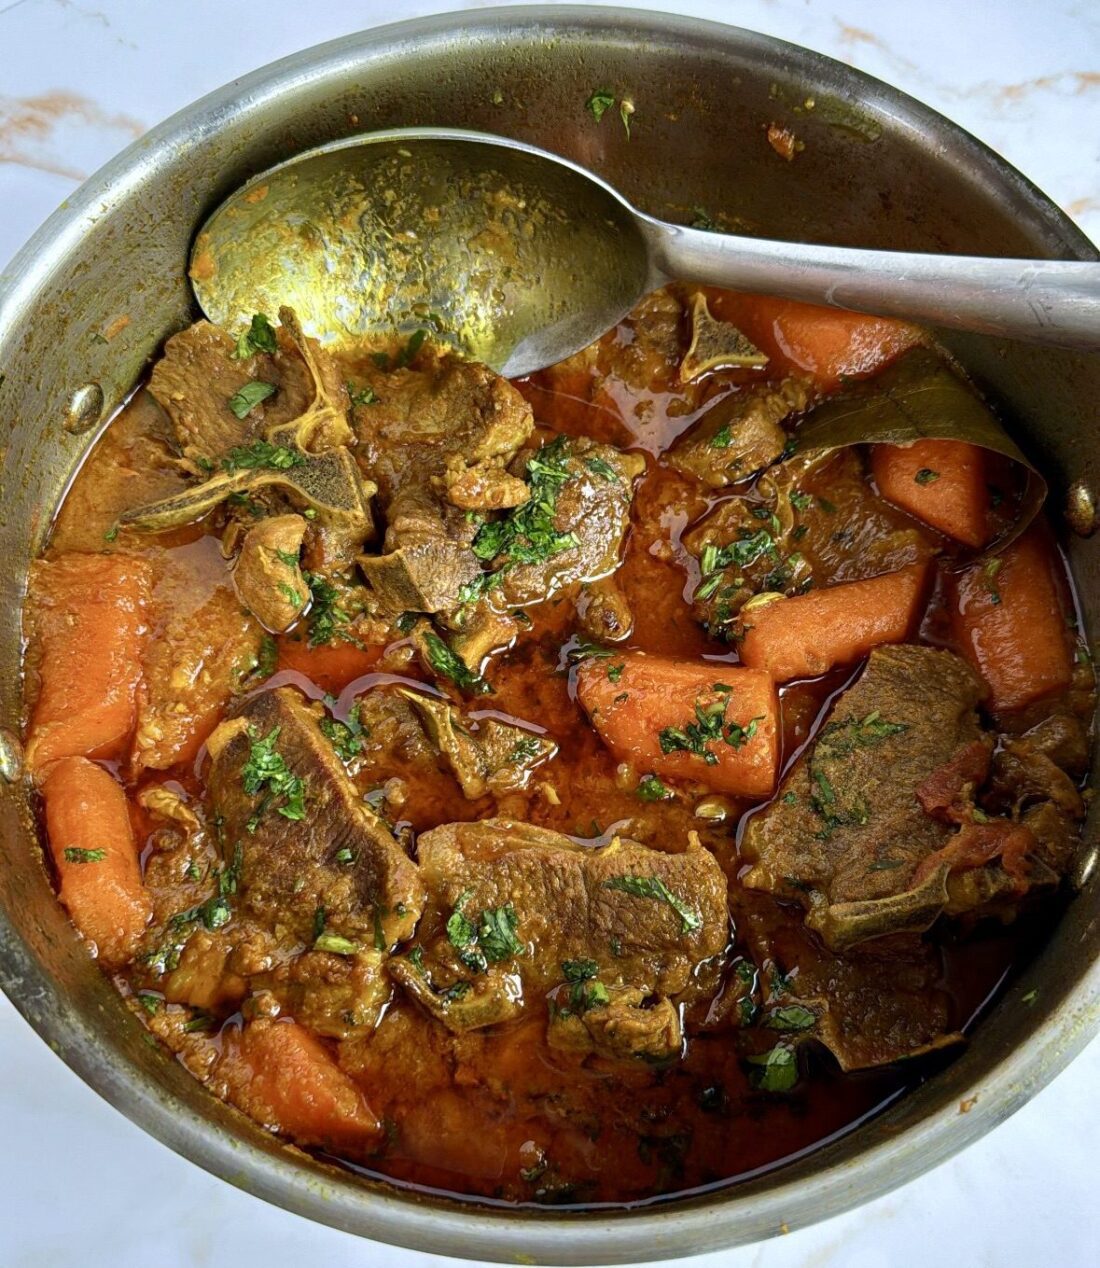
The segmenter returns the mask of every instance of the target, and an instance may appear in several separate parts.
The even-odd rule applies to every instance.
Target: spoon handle
[[[649,244],[651,261],[658,274],[654,286],[670,280],[704,283],[909,320],[925,325],[956,328],[1057,346],[1100,350],[1100,262],[1074,262],[974,257],[867,250],[784,242],[724,234],[670,225],[639,214],[639,225]]]

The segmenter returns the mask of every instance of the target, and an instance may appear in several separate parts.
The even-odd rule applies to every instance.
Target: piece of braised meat
[[[263,631],[245,609],[227,581],[212,590],[196,583],[196,570],[190,567],[174,565],[165,568],[154,595],[155,623],[161,633],[146,646],[142,665],[144,688],[137,696],[137,715],[131,755],[132,770],[163,770],[193,758],[214,719],[225,709],[258,661]]]
[[[529,404],[509,382],[482,365],[425,349],[419,355],[416,366],[376,372],[370,378],[373,402],[356,407],[352,421],[359,439],[359,459],[378,485],[378,496],[388,525],[381,555],[362,555],[360,566],[381,601],[393,611],[445,612],[460,606],[460,590],[474,581],[481,569],[470,545],[478,525],[466,513],[515,505],[528,497],[524,482],[508,474],[505,466],[530,437],[534,425]]]
[[[498,606],[522,606],[544,600],[573,584],[609,579],[620,563],[623,541],[629,526],[634,482],[644,469],[643,457],[589,439],[562,437],[543,447],[527,464],[533,490],[532,504],[515,511],[503,537],[501,552],[487,558],[501,582],[489,592]],[[480,545],[486,534],[481,534],[475,545]]]
[[[419,837],[421,872],[430,894],[430,914],[418,934],[418,946],[391,961],[391,972],[421,1004],[455,1031],[490,1025],[513,1017],[550,988],[559,987],[553,1010],[582,1018],[593,1011],[592,1026],[584,1026],[592,1047],[607,1052],[617,1045],[607,1032],[625,1031],[623,1008],[687,996],[713,985],[713,971],[702,966],[719,958],[728,940],[726,880],[715,858],[695,840],[684,853],[668,854],[619,837],[600,849],[577,843],[562,834],[506,819],[444,825]],[[639,1050],[652,1055],[654,1026],[634,1024]],[[662,1011],[657,1029],[677,1048],[679,1032]],[[617,1005],[613,1017],[598,1012]]]
[[[364,803],[318,723],[324,715],[309,706],[296,690],[284,687],[257,694],[211,735],[208,745],[212,760],[208,784],[226,854],[231,857],[239,846],[240,862],[237,889],[244,908],[261,923],[315,949],[349,953],[369,947],[383,952],[412,934],[423,904],[424,892],[415,864],[408,858],[388,827]]]
[[[150,375],[149,390],[171,419],[179,449],[195,475],[208,474],[230,450],[252,444],[272,429],[297,419],[308,411],[319,389],[333,405],[331,419],[322,420],[319,433],[309,436],[311,446],[318,450],[348,441],[342,415],[347,407],[347,393],[335,363],[311,340],[305,345],[311,361],[308,365],[288,326],[270,327],[270,353],[254,349],[247,356],[237,357],[237,342],[225,331],[202,320],[170,338]],[[251,407],[242,419],[236,415],[229,403],[252,380],[272,385],[274,392]]]
[[[751,1027],[752,1047],[769,1049],[777,1044],[794,1050],[807,1039],[824,1043],[845,1071],[876,1067],[960,1043],[964,1038],[953,1026],[950,998],[945,990],[942,948],[918,936],[902,934],[868,941],[839,954],[829,951],[804,925],[795,908],[775,906],[764,896],[749,892],[734,914],[738,931],[752,957],[736,964],[725,994],[734,997],[734,1020],[742,1027]]]
[[[556,752],[557,744],[547,736],[492,718],[472,721],[444,700],[419,692],[403,689],[400,694],[415,708],[428,736],[446,762],[468,799],[475,800],[489,793],[500,795],[525,788],[533,770]]]
[[[993,739],[981,729],[976,710],[983,688],[966,663],[952,653],[911,645],[876,648],[859,680],[838,700],[828,721],[785,779],[774,802],[750,821],[741,849],[751,868],[742,883],[803,904],[807,921],[834,950],[891,933],[926,930],[941,913],[985,908],[997,898],[1017,900],[1033,885],[1050,879],[1031,829],[1017,819],[991,816],[975,804],[975,795],[989,777]]]
[[[712,489],[720,489],[743,480],[779,459],[788,443],[788,434],[781,425],[790,415],[803,412],[811,401],[810,387],[804,380],[790,378],[776,384],[759,384],[728,394],[704,413],[698,423],[676,441],[665,457],[670,466],[696,478]]]

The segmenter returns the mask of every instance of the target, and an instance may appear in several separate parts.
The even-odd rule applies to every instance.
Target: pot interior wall
[[[165,337],[194,317],[184,267],[192,234],[205,213],[245,178],[300,149],[354,132],[386,126],[440,124],[484,129],[534,142],[594,168],[648,211],[685,222],[700,207],[737,216],[749,232],[821,242],[1010,255],[1094,257],[1091,249],[1045,199],[965,136],[885,87],[824,58],[746,33],[649,15],[553,7],[429,20],[341,41],[249,78],[181,121],[170,121],[97,176],[14,264],[0,301],[0,446],[4,455],[0,532],[0,670],[6,683],[0,724],[15,732],[19,725],[19,611],[28,561],[42,544],[62,490],[96,432],[66,430],[71,395],[86,384],[100,385],[107,419]],[[972,1051],[874,1122],[787,1168],[711,1198],[671,1207],[639,1237],[639,1220],[555,1217],[538,1218],[424,1219],[414,1203],[341,1180],[317,1163],[288,1160],[266,1137],[210,1097],[147,1039],[82,949],[49,890],[24,789],[17,783],[0,787],[0,980],[23,1012],[91,1083],[173,1146],[224,1174],[226,1149],[209,1143],[211,1120],[240,1142],[241,1183],[278,1202],[351,1229],[436,1250],[494,1259],[524,1252],[557,1262],[653,1258],[748,1240],[790,1225],[833,1213],[931,1165],[1008,1114],[1056,1069],[1096,1023],[1096,926],[1092,893],[1074,902],[1040,959],[984,1023]],[[1055,506],[1071,480],[1100,481],[1092,416],[1100,391],[1100,358],[1025,349],[956,335],[947,340],[1005,411],[1021,443],[1053,479]],[[1074,541],[1072,554],[1087,618],[1100,620],[1100,566],[1094,541]],[[612,110],[597,127],[583,105],[597,87],[634,101],[630,139]],[[792,125],[806,148],[789,164],[769,148],[763,130],[772,120]],[[862,1154],[904,1138],[910,1161],[884,1172]],[[997,1067],[1027,1045],[1043,1046],[1044,1056],[1006,1084]],[[978,1093],[975,1112],[944,1126],[959,1101]],[[1019,1002],[1032,986],[1041,990],[1034,1008]]]

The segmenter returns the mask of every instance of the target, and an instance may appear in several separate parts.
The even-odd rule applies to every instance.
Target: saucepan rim
[[[1100,1027],[1100,960],[1084,966],[1073,991],[1050,1008],[1037,1039],[1014,1048],[981,1081],[981,1094],[965,1117],[954,1104],[941,1107],[893,1138],[880,1138],[851,1160],[831,1162],[808,1178],[785,1182],[779,1169],[766,1188],[735,1186],[660,1206],[584,1213],[497,1209],[425,1198],[394,1188],[373,1188],[288,1148],[264,1148],[260,1136],[228,1132],[145,1077],[75,1005],[28,947],[6,912],[0,909],[0,985],[34,1029],[86,1083],[150,1134],[207,1170],[271,1202],[320,1222],[392,1244],[483,1260],[560,1263],[633,1262],[697,1253],[749,1242],[843,1211],[912,1179],[976,1139],[1012,1113],[1068,1063]],[[522,33],[536,39],[546,28],[609,32],[627,27],[662,40],[783,59],[790,70],[811,75],[829,67],[904,131],[949,142],[955,163],[968,163],[974,177],[1028,218],[1066,258],[1097,259],[1097,251],[1082,232],[1027,179],[963,129],[886,84],[814,52],[744,29],[670,14],[597,6],[534,5],[437,14],[349,35],[272,63],[198,100],[147,133],[99,170],[48,219],[0,276],[0,337],[33,309],[38,289],[76,246],[87,225],[116,209],[174,153],[217,130],[228,113],[256,112],[294,85],[338,78],[351,67],[375,58],[409,56],[413,43],[469,31]]]

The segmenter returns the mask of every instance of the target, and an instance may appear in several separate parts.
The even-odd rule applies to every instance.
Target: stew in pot
[[[921,331],[900,323],[701,288],[656,292],[615,330],[571,360],[515,384],[443,350],[427,331],[337,356],[305,338],[289,309],[230,334],[203,321],[169,338],[149,377],[95,445],[59,510],[47,552],[32,567],[26,610],[26,756],[61,903],[141,1021],[211,1092],[293,1144],[398,1182],[512,1203],[634,1203],[747,1176],[847,1129],[928,1075],[965,1041],[982,1006],[1052,920],[1083,818],[1094,682],[1066,568],[1042,511],[1045,483],[964,376]]]

